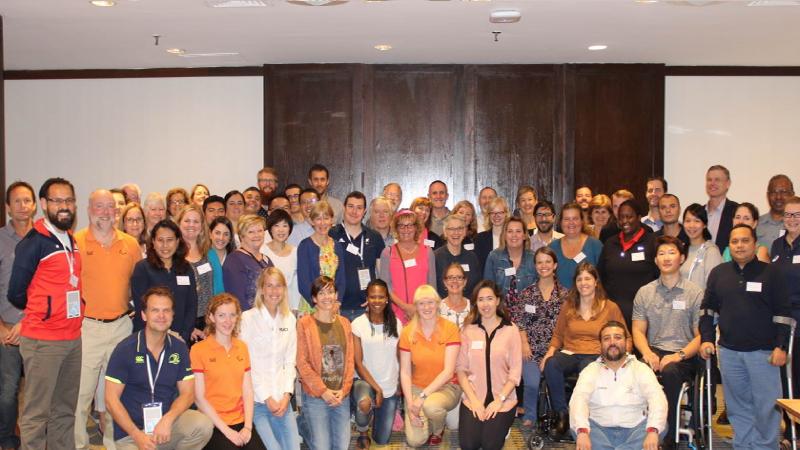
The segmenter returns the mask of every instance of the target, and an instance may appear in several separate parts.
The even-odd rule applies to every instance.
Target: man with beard
[[[492,200],[498,197],[498,195],[495,189],[489,186],[486,186],[480,190],[478,200],[480,211],[477,226],[477,232],[481,232],[491,228],[489,220],[489,206]]]
[[[555,207],[550,201],[544,200],[540,200],[534,208],[534,217],[537,227],[531,239],[531,248],[534,252],[540,248],[548,245],[554,240],[559,239],[565,235],[554,230],[553,226],[555,218]]]
[[[269,202],[274,194],[277,192],[279,180],[277,172],[274,168],[267,166],[257,172],[257,184],[261,199],[261,208],[267,211]]]
[[[341,223],[344,211],[344,206],[342,201],[330,195],[328,190],[330,182],[330,176],[329,171],[323,164],[314,164],[308,171],[308,185],[317,192],[319,201],[325,201],[330,205],[334,212],[333,223]]]
[[[667,399],[652,370],[644,363],[637,360],[634,355],[626,354],[627,340],[624,324],[610,320],[600,329],[601,357],[590,364],[581,372],[570,402],[570,426],[576,436],[576,450],[605,449],[658,450],[660,434],[664,434],[667,417]]]
[[[21,450],[48,450],[74,449],[75,410],[77,401],[81,368],[81,330],[83,309],[80,292],[81,259],[78,247],[70,232],[74,221],[76,202],[72,183],[62,178],[50,178],[44,182],[39,192],[40,206],[46,216],[36,221],[32,230],[17,244],[8,295],[9,302],[24,312],[20,332],[20,349],[25,373],[24,406],[19,423],[21,434]]]
[[[655,232],[659,230],[664,225],[660,216],[659,202],[662,196],[666,193],[668,188],[667,181],[661,177],[652,177],[647,180],[646,187],[646,198],[648,205],[648,214],[641,218],[641,222],[649,227]]]
[[[82,263],[81,277],[82,285],[82,298],[85,304],[85,314],[81,330],[82,350],[82,364],[78,402],[76,409],[75,449],[89,449],[89,437],[86,430],[87,414],[98,387],[98,380],[103,380],[109,357],[118,343],[132,333],[132,323],[129,315],[130,279],[135,265],[141,258],[141,252],[136,239],[114,227],[114,198],[108,190],[97,190],[90,195],[88,210],[89,226],[75,233],[75,239],[81,251]],[[113,428],[110,415],[102,414],[100,419],[105,421],[103,431],[106,448],[113,448]],[[104,408],[104,389],[100,389],[96,399],[99,408]]]
[[[251,186],[244,190],[243,194],[245,202],[245,206],[244,208],[245,214],[252,214],[257,215],[266,219],[268,216],[268,209],[262,208],[262,195],[259,189],[253,186]]]

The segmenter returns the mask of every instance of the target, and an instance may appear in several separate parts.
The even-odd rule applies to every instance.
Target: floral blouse
[[[555,279],[553,290],[550,299],[545,301],[537,283],[533,283],[517,295],[511,296],[509,291],[508,302],[508,307],[511,319],[519,328],[527,334],[529,344],[533,354],[534,361],[540,361],[548,350],[554,328],[562,305],[567,296],[569,291]]]
[[[337,269],[339,262],[338,257],[335,252],[333,239],[328,239],[328,243],[324,246],[320,246],[319,262],[320,270],[320,275],[323,275],[335,279]]]

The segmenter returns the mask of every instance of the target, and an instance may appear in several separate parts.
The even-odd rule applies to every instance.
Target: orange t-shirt
[[[402,330],[398,344],[399,351],[410,352],[412,367],[412,384],[423,389],[429,385],[444,369],[446,347],[453,345],[460,345],[460,333],[456,324],[437,316],[437,324],[429,340],[422,332],[421,326],[417,328],[414,336],[412,336],[412,326],[405,326]],[[455,374],[451,382],[455,383],[457,380]]]
[[[226,351],[224,347],[215,340],[214,336],[210,336],[204,340],[192,346],[190,353],[191,367],[193,372],[203,374],[205,391],[204,396],[224,422],[229,425],[244,423],[243,378],[245,373],[251,369],[248,350],[245,342],[233,337],[230,351]]]
[[[110,247],[104,248],[94,237],[88,227],[74,233],[81,255],[81,296],[86,303],[85,316],[97,319],[115,319],[130,309],[129,303],[130,295],[130,279],[136,264],[142,257],[140,248],[136,239],[118,230],[114,230],[115,234]]]

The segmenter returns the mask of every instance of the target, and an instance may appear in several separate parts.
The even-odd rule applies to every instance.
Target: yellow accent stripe
[[[106,374],[105,379],[108,381],[118,384],[124,384],[122,381],[107,375]]]
[[[191,380],[195,378],[193,374],[192,375],[188,375],[181,380],[184,381]]]

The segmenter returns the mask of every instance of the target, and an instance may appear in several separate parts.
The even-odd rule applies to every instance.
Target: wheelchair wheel
[[[545,442],[543,436],[536,433],[533,433],[528,440],[527,445],[528,450],[540,450],[544,448],[544,444]]]

